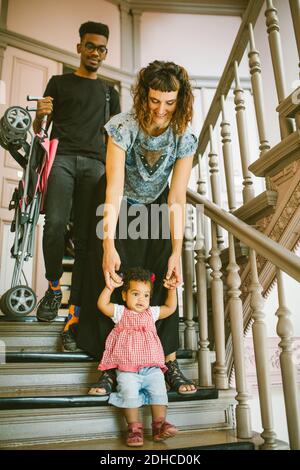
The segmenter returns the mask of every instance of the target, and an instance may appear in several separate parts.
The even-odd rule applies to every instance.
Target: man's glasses
[[[108,49],[107,48],[105,45],[101,45],[97,46],[90,42],[89,42],[84,45],[84,46],[87,51],[91,53],[97,50],[98,54],[101,55],[107,53]]]

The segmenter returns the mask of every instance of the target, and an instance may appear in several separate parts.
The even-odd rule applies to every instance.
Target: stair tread
[[[253,225],[263,218],[273,213],[274,213],[277,201],[277,197],[278,195],[277,191],[270,190],[266,190],[255,197],[237,209],[233,211],[233,215],[234,215],[250,225]]]
[[[36,395],[32,396],[32,394],[28,396],[22,394],[22,396],[2,396],[0,398],[0,410],[23,409],[49,408],[92,406],[106,405],[108,400],[108,396],[96,396],[83,394],[81,395],[54,395],[43,392],[43,395]],[[180,395],[175,392],[168,392],[168,402],[176,402],[212,399],[218,398],[218,391],[214,388],[203,388],[192,394],[188,394]]]
[[[34,397],[69,396],[86,395],[89,389],[88,385],[78,385],[76,386],[74,385],[63,388],[58,389],[52,386],[48,388],[43,390],[39,389],[35,390],[29,389],[31,390],[20,390],[16,388],[15,390],[5,391],[4,392],[0,390],[0,399],[4,397],[7,398],[29,397],[33,398]]]
[[[255,176],[272,176],[277,173],[291,163],[298,160],[300,156],[299,148],[300,144],[300,130],[297,129],[282,140],[265,153],[265,154],[250,164],[249,169]]]
[[[43,362],[91,362],[95,361],[98,362],[97,360],[83,351],[79,352],[47,352],[43,351],[35,352],[19,352],[21,351],[14,352],[10,351],[6,353],[6,363],[10,363]],[[193,355],[191,350],[187,350],[179,349],[177,352],[177,359],[190,359]]]
[[[162,451],[174,449],[194,449],[201,446],[227,446],[231,450],[230,445],[244,444],[245,440],[237,439],[235,430],[202,430],[184,431],[180,430],[178,434],[173,438],[160,443],[154,443],[149,434],[145,434],[142,450]],[[109,449],[109,452],[119,450],[129,451],[129,449],[124,442],[124,435],[119,437],[107,439],[97,439],[68,442],[57,442],[49,444],[28,445],[18,446],[17,450],[80,450],[84,451],[88,450],[103,451]],[[262,440],[259,435],[254,434],[253,438],[246,441],[256,444],[261,444]]]
[[[8,317],[4,315],[0,315],[0,324],[1,326],[6,324],[11,325],[9,324],[18,325],[23,325],[34,324],[44,326],[55,325],[53,326],[58,325],[61,327],[62,323],[64,323],[68,313],[68,309],[65,309],[61,308],[57,317],[53,321],[49,322],[42,322],[38,320],[34,312],[26,316],[22,317],[14,318],[9,318],[8,320]]]
[[[13,363],[36,362],[92,362],[97,360],[86,353],[82,352],[43,352],[6,352],[6,363]]]

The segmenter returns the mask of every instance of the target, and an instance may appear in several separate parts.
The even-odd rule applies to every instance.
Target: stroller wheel
[[[29,313],[33,311],[36,305],[36,295],[32,289],[27,286],[17,286],[10,289],[3,294],[0,300],[0,308],[2,312],[6,315],[11,317],[18,318],[28,315]]]
[[[3,116],[0,120],[0,145],[5,149],[9,149],[9,145],[14,145],[21,146],[26,140],[27,136],[27,132],[30,128],[31,124],[31,117],[27,110],[19,106],[15,106],[8,108]]]
[[[31,116],[27,110],[19,106],[12,106],[6,110],[4,116],[5,124],[6,128],[11,131],[20,132],[27,132],[31,125]]]

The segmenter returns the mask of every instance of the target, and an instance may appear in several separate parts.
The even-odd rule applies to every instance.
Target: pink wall
[[[157,13],[144,13],[141,18],[141,65],[143,66],[154,59],[167,60],[172,60],[184,66],[191,75],[214,76],[219,76],[222,72],[233,43],[241,21],[239,17],[203,15],[179,14]]]
[[[102,22],[108,24],[110,29],[109,52],[106,62],[109,65],[119,68],[121,63],[120,58],[120,23],[118,7],[104,0],[86,0],[82,2],[77,0],[53,0],[49,1],[33,0],[10,0],[8,4],[8,11],[7,28],[10,30],[68,51],[76,52],[76,44],[79,40],[78,29],[81,23],[89,20]]]

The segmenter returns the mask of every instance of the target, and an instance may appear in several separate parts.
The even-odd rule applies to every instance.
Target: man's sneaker
[[[61,305],[62,295],[60,292],[59,294],[52,292],[54,291],[49,287],[44,296],[39,303],[37,308],[37,312],[36,317],[37,315],[38,320],[43,321],[49,322],[54,320],[57,316],[60,305]]]
[[[75,351],[79,351],[81,350],[77,347],[76,340],[76,330],[78,325],[76,324],[72,324],[66,332],[63,332],[61,337],[62,341],[62,350],[65,352],[69,351],[73,352]]]

